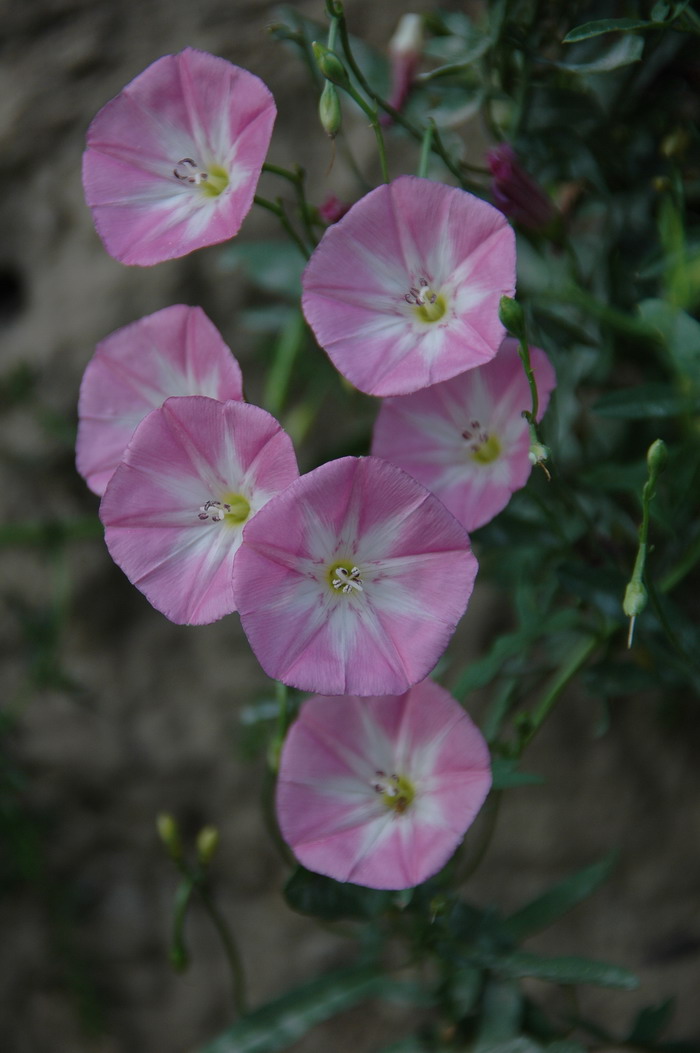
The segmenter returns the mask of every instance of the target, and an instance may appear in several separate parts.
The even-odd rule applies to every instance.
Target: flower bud
[[[662,439],[656,439],[649,448],[647,454],[647,462],[650,472],[656,474],[664,469],[667,459],[667,448]]]
[[[506,296],[502,296],[499,305],[499,318],[501,322],[509,332],[519,340],[526,340],[526,330],[523,310],[520,304],[513,298]]]
[[[178,860],[182,855],[182,846],[178,827],[175,820],[171,814],[167,813],[160,813],[157,818],[156,823],[157,831],[161,841],[172,858]]]
[[[647,600],[647,591],[641,581],[633,579],[627,585],[623,602],[623,608],[624,614],[628,617],[633,618],[642,613],[646,606]]]
[[[321,72],[326,79],[334,84],[344,88],[349,87],[350,83],[348,75],[341,61],[335,53],[319,42],[312,42],[312,49],[318,65]]]
[[[530,447],[528,457],[531,465],[535,466],[543,462],[548,459],[550,452],[548,447],[539,442],[533,442]]]
[[[486,158],[492,177],[492,194],[494,203],[504,214],[524,228],[543,232],[558,220],[558,213],[552,201],[542,188],[522,167],[513,148],[508,144],[504,143],[487,152]]]
[[[389,103],[397,112],[402,110],[414,81],[423,48],[423,20],[421,15],[408,13],[401,17],[395,32],[389,43],[388,49],[391,62],[392,84]],[[382,124],[389,125],[392,120],[391,115],[383,115]]]
[[[340,219],[349,211],[350,205],[342,201],[336,196],[332,194],[327,196],[318,208],[319,216],[326,224],[330,225],[336,222]]]
[[[342,120],[342,116],[339,97],[334,84],[327,80],[324,85],[319,104],[319,115],[322,127],[329,137],[334,140],[340,129]]]
[[[197,836],[196,842],[197,858],[202,866],[207,866],[211,861],[218,847],[220,838],[219,831],[211,825],[207,825],[200,830]]]

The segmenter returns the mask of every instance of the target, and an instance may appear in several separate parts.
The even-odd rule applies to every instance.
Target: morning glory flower
[[[272,416],[258,407],[235,401],[221,402],[202,396],[169,398],[139,424],[106,488],[99,511],[109,552],[133,584],[141,590],[153,606],[178,624],[206,624],[236,610],[232,586],[232,568],[244,527],[267,502],[299,476],[291,440]]]
[[[505,507],[514,491],[525,485],[531,470],[529,427],[521,412],[531,408],[531,394],[515,340],[507,337],[491,362],[446,381],[410,395],[383,400],[374,431],[372,452],[401,467],[435,493],[466,529],[472,531],[490,520]],[[530,354],[537,385],[539,405],[538,418],[543,415],[556,382],[553,368],[543,350],[531,347]]]
[[[123,263],[146,266],[185,255],[197,249],[235,236],[251,206],[277,112],[271,93],[259,78],[221,58],[188,47],[179,54],[162,56],[134,79],[96,115],[89,128],[83,163],[83,186],[97,231],[110,254]]]
[[[242,381],[240,367],[218,331],[200,307],[173,305],[119,329],[99,343],[83,377],[78,408],[77,468],[93,492],[102,495],[137,425],[147,413],[161,405],[170,396],[199,394],[220,400],[242,400]]]
[[[441,655],[468,603],[477,569],[466,532],[436,498],[402,470],[379,459],[346,457],[323,465],[299,479],[262,509],[244,529],[244,541],[234,566],[234,592],[245,633],[266,674],[289,685],[326,694],[375,695],[401,692],[425,677]]]
[[[484,802],[491,785],[490,761],[486,742],[465,711],[445,689],[427,679],[402,695],[364,698],[348,696],[333,698],[317,696],[306,701],[290,730],[281,755],[276,804],[281,833],[299,861],[308,869],[336,879],[380,889],[401,889],[418,885],[442,868],[454,852]]]
[[[447,379],[492,359],[497,351],[505,332],[497,314],[501,296],[512,296],[515,286],[515,245],[513,232],[501,211],[465,191],[415,176],[403,176],[368,193],[338,222],[327,229],[304,271],[302,304],[307,321],[339,371],[361,391],[380,396],[406,394]]]

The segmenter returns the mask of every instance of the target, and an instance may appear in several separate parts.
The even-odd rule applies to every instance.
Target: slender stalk
[[[549,686],[522,727],[516,753],[519,757],[535,736],[551,711],[564,689],[583,666],[601,642],[598,636],[581,639],[572,650],[568,658],[552,679]]]
[[[292,170],[266,162],[262,165],[264,172],[283,178],[292,184],[297,200],[299,215],[309,242],[312,246],[316,244],[316,238],[310,220],[309,207],[304,190],[305,170],[297,164]]]
[[[306,260],[312,255],[310,250],[304,243],[292,226],[280,201],[273,202],[256,194],[254,198],[255,204],[274,214],[279,220],[282,226],[303,255]]]
[[[417,174],[419,177],[426,178],[427,174],[435,126],[434,122],[430,120],[426,127],[422,143],[418,169]]]
[[[248,1010],[247,986],[244,968],[238,949],[227,923],[204,884],[198,882],[197,891],[200,901],[213,924],[221,940],[231,973],[233,1001],[237,1014],[243,1016]]]

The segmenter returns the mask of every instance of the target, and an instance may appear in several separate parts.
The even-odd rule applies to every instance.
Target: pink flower
[[[244,526],[270,499],[299,476],[291,441],[275,420],[261,408],[234,401],[223,403],[202,396],[171,398],[148,415],[137,428],[105,492],[100,509],[108,550],[132,583],[141,590],[154,607],[178,624],[206,624],[236,610],[232,585],[232,564],[240,545]]]
[[[277,795],[277,812],[282,835],[304,867],[336,879],[380,889],[400,889],[418,885],[434,874],[447,862],[482,806],[491,785],[490,760],[485,740],[460,705],[441,687],[427,679],[402,695],[366,698],[347,696],[340,699],[317,696],[305,702],[282,750]]]
[[[519,162],[516,152],[509,144],[504,143],[488,151],[486,159],[493,178],[492,191],[494,202],[500,210],[523,228],[543,231],[557,219],[557,212],[553,202],[543,189],[525,170]]]
[[[101,495],[118,464],[136,426],[150,410],[159,406],[170,396],[202,394],[222,401],[242,399],[242,380],[239,366],[217,329],[200,308],[175,304],[118,330],[99,343],[83,377],[78,408],[77,468],[93,491]]]
[[[529,428],[521,413],[531,407],[530,391],[518,352],[517,341],[507,337],[491,362],[444,382],[407,396],[389,399],[383,402],[375,425],[372,452],[401,467],[437,495],[469,532],[488,522],[505,507],[514,491],[525,485],[531,471]],[[543,415],[556,381],[554,371],[543,350],[531,348],[530,353],[539,395],[539,418]]]
[[[501,295],[512,295],[515,284],[515,236],[501,212],[465,191],[413,176],[403,176],[370,192],[350,209],[346,216],[327,230],[303,273],[303,307],[307,320],[339,371],[361,391],[382,396],[409,393],[478,366],[494,356],[505,332],[497,314]]]
[[[466,532],[434,496],[401,470],[378,459],[348,457],[325,464],[301,478],[266,506],[247,526],[234,570],[234,591],[246,635],[266,674],[303,690],[335,694],[373,695],[401,692],[426,676],[441,654],[467,605],[477,568]]]
[[[197,249],[235,236],[250,208],[268,146],[276,111],[271,94],[258,77],[220,58],[188,47],[183,52],[159,58],[102,108],[89,127],[83,163],[83,186],[96,228],[108,252],[123,263],[146,266],[185,255]]]

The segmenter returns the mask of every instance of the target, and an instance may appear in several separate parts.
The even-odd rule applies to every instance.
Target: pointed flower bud
[[[332,194],[327,196],[318,209],[319,215],[328,226],[335,223],[345,215],[349,210],[351,206],[341,200],[336,196]]]
[[[389,103],[397,112],[402,110],[414,82],[423,47],[423,20],[421,15],[408,13],[403,15],[399,21],[396,31],[390,41],[388,50],[391,62],[392,84]],[[386,114],[382,119],[382,123],[386,125],[391,124],[392,118]]]
[[[321,72],[326,79],[334,84],[344,88],[350,87],[350,83],[348,75],[343,64],[336,54],[320,42],[312,42],[312,49],[318,65]]]
[[[628,617],[633,618],[642,613],[646,606],[647,600],[647,590],[640,580],[633,579],[627,585],[623,602],[623,608],[624,614]]]
[[[342,116],[338,94],[334,84],[326,80],[319,102],[319,115],[321,124],[325,132],[331,139],[335,138],[341,128]]]
[[[211,825],[207,825],[200,830],[197,836],[196,842],[197,858],[202,866],[207,866],[211,861],[218,848],[220,838],[219,831]]]
[[[657,439],[651,445],[647,453],[647,463],[650,471],[657,473],[662,470],[665,466],[667,458],[667,448],[663,440]]]
[[[167,813],[160,813],[157,818],[156,823],[157,831],[161,841],[167,850],[172,859],[179,859],[182,855],[182,848],[179,831],[175,820],[171,814]]]
[[[504,143],[488,151],[486,158],[492,177],[492,193],[494,204],[508,217],[523,228],[543,232],[559,218],[556,209],[550,198],[543,189],[522,167],[514,150],[509,144]]]

